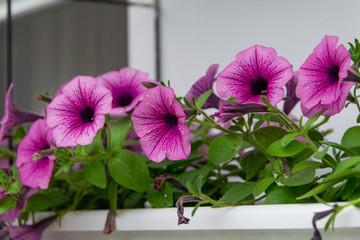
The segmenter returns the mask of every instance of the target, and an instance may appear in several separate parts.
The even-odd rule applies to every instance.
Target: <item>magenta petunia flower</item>
[[[19,167],[19,173],[20,179],[23,185],[34,188],[39,187],[42,189],[47,189],[51,176],[54,165],[54,156],[43,157],[36,161],[33,161],[33,157],[34,153],[40,151],[52,148],[54,148],[51,144],[53,138],[52,133],[52,129],[48,127],[45,119],[41,119],[36,121],[31,127],[28,134],[23,139],[19,145],[18,150],[18,156],[15,164]]]
[[[4,115],[0,123],[1,124],[0,133],[0,140],[12,129],[17,126],[23,123],[27,122],[31,122],[35,121],[40,118],[44,118],[41,115],[29,112],[20,111],[16,108],[12,102],[11,92],[13,87],[13,83],[11,83],[5,97],[5,107],[4,111],[5,111]]]
[[[217,118],[219,118],[219,120],[216,124],[220,125],[233,119],[244,115],[248,113],[263,112],[267,112],[268,107],[267,106],[262,104],[254,103],[241,104],[223,100],[220,100],[219,107],[219,112],[217,112],[213,115]]]
[[[217,81],[217,91],[219,96],[226,99],[230,97],[237,97],[237,103],[262,103],[261,96],[266,96],[272,105],[275,105],[283,99],[284,95],[284,90],[283,88],[293,75],[292,65],[284,58],[277,56],[276,51],[272,48],[256,45],[241,52],[236,55],[236,60],[226,67],[223,71],[218,74]]]
[[[11,238],[11,239],[16,240],[40,240],[42,236],[44,230],[51,224],[52,224],[57,217],[56,216],[52,216],[41,221],[34,225],[33,225],[11,226],[13,225],[5,226],[8,231]]]
[[[115,116],[121,116],[126,115],[126,113],[134,109],[137,104],[142,100],[144,92],[147,90],[141,83],[144,82],[151,82],[153,81],[148,79],[148,74],[134,69],[129,67],[125,67],[127,68],[122,68],[119,72],[115,71],[108,72],[97,77],[98,82],[110,90],[113,97],[112,102],[112,108],[109,114]]]
[[[55,142],[58,147],[76,146],[77,144],[84,145],[90,144],[96,135],[97,131],[103,127],[105,122],[105,116],[111,109],[112,96],[110,91],[103,86],[99,85],[96,85],[96,79],[88,76],[77,76],[66,85],[63,87],[63,93],[56,96],[48,106],[47,109],[47,123],[53,130],[53,134]]]
[[[192,103],[193,96],[196,99],[204,93],[209,90],[213,89],[213,85],[216,80],[216,75],[219,65],[217,64],[212,64],[208,69],[205,76],[202,77],[193,84],[189,91],[185,96],[189,103]],[[219,103],[219,99],[213,92],[202,107],[202,109],[214,108],[218,108]]]
[[[333,115],[340,112],[344,108],[347,96],[354,83],[342,81],[348,75],[347,71],[352,69],[350,65],[351,61],[350,54],[342,44],[337,47],[338,37],[332,36],[326,36],[322,39],[321,43],[316,46],[312,54],[307,58],[305,62],[300,68],[299,72],[298,85],[296,91],[297,96],[301,99],[301,106],[305,116],[309,117],[317,111],[328,108],[328,110],[324,112],[324,115]]]
[[[147,91],[144,96],[144,100],[137,106],[131,116],[134,128],[140,139],[141,146],[146,156],[150,159],[156,162],[161,162],[166,157],[171,160],[176,160],[185,159],[189,156],[191,148],[188,136],[190,132],[189,127],[184,123],[186,116],[180,104],[174,98],[174,92],[171,87],[158,86]]]

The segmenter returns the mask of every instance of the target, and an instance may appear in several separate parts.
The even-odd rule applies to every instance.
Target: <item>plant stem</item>
[[[240,202],[230,203],[222,202],[215,200],[204,194],[203,194],[199,197],[201,198],[203,203],[211,203],[211,204],[223,207],[238,206],[244,205],[248,205],[256,202],[264,198],[266,196],[263,196],[257,199],[249,200],[251,201]]]

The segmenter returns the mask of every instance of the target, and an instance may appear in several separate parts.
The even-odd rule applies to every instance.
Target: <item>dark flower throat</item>
[[[83,124],[84,123],[89,123],[94,121],[94,110],[90,107],[86,107],[80,111],[80,118]]]
[[[332,67],[327,68],[328,77],[329,81],[334,83],[339,81],[339,67],[335,65],[330,66]]]
[[[165,123],[167,126],[174,127],[172,126],[177,126],[178,122],[178,120],[177,116],[167,113],[164,117]]]
[[[118,105],[122,107],[124,107],[130,104],[133,100],[133,96],[131,94],[127,93],[122,93],[124,94],[120,94],[120,96],[118,98]]]
[[[254,80],[253,80],[251,84],[251,93],[254,95],[258,95],[267,94],[268,90],[267,92],[268,82],[263,78],[258,78]]]

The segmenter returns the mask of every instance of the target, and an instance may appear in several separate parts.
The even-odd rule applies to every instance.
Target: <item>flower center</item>
[[[268,91],[267,90],[268,82],[263,78],[258,78],[254,80],[253,80],[251,84],[251,91],[253,95],[258,95],[267,94]]]
[[[86,107],[80,111],[80,118],[83,123],[89,123],[94,121],[94,111],[93,109],[89,107]]]
[[[177,116],[167,113],[164,117],[165,123],[167,126],[174,127],[172,126],[177,126],[178,122],[178,120]]]
[[[338,82],[339,78],[339,67],[335,65],[333,65],[328,68],[327,67],[328,79],[331,81],[329,82],[334,82],[332,83]]]
[[[118,105],[122,107],[124,107],[130,104],[133,100],[133,96],[131,94],[127,93],[125,93],[121,94],[118,98]]]

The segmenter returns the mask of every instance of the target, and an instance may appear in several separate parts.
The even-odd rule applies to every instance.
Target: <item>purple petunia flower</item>
[[[184,123],[186,116],[180,104],[174,98],[174,91],[171,87],[158,86],[147,91],[144,96],[144,100],[137,106],[131,116],[135,131],[140,138],[141,147],[148,158],[156,162],[161,162],[166,156],[171,160],[176,160],[185,159],[189,156],[191,148],[188,136],[190,132],[189,127]]]
[[[219,107],[219,112],[217,112],[213,115],[217,118],[219,118],[219,120],[216,124],[220,125],[233,119],[244,115],[248,113],[263,112],[267,112],[268,107],[267,106],[262,104],[254,103],[241,104],[223,100],[220,100]]]
[[[288,115],[294,107],[300,100],[296,95],[296,89],[298,81],[298,71],[294,71],[294,74],[290,81],[286,84],[286,91],[287,89],[286,96],[290,99],[286,101],[284,103],[283,109],[284,113]]]
[[[198,80],[192,86],[188,93],[185,96],[189,103],[192,103],[193,96],[196,99],[204,93],[209,90],[213,89],[213,85],[216,80],[215,76],[217,72],[219,65],[217,64],[212,64],[208,69],[205,76],[202,77]],[[219,103],[219,99],[213,92],[202,107],[202,109],[214,108],[218,108]]]
[[[1,123],[0,134],[0,140],[12,129],[17,126],[23,123],[27,122],[31,122],[35,121],[40,118],[44,118],[42,116],[34,113],[28,112],[20,111],[16,108],[12,102],[11,92],[13,87],[13,83],[11,83],[8,90],[6,94],[5,103],[5,112],[3,117],[0,123]]]
[[[42,189],[47,189],[51,176],[54,165],[54,156],[43,157],[36,161],[33,161],[33,157],[34,153],[40,151],[45,150],[50,148],[54,148],[51,144],[53,138],[52,133],[52,129],[48,127],[45,119],[42,119],[35,122],[30,129],[28,134],[23,139],[19,145],[18,150],[18,156],[15,164],[19,167],[19,173],[20,179],[23,185],[34,188],[39,187]]]
[[[218,74],[217,83],[217,92],[221,98],[237,97],[237,103],[262,103],[261,96],[266,96],[272,105],[275,105],[283,99],[284,95],[284,90],[283,88],[293,75],[292,65],[284,58],[277,56],[276,51],[272,48],[256,45],[241,52],[236,55],[236,60],[226,67],[223,71]]]
[[[88,76],[77,76],[66,85],[63,87],[63,93],[56,96],[48,106],[47,109],[47,123],[53,130],[54,140],[58,147],[76,146],[77,144],[84,145],[90,144],[96,135],[97,131],[103,127],[105,122],[105,116],[111,109],[112,96],[110,91],[103,86],[99,85],[96,85],[96,79]]]
[[[324,115],[333,115],[340,112],[344,107],[349,92],[354,83],[342,81],[348,75],[347,71],[352,69],[350,65],[351,61],[350,54],[342,44],[337,47],[338,37],[332,36],[326,36],[322,39],[321,43],[316,46],[312,54],[307,58],[305,62],[300,68],[299,72],[298,85],[296,91],[297,96],[301,99],[301,107],[304,115],[308,117],[321,110],[328,108],[328,110],[324,112]]]
[[[115,71],[108,72],[97,77],[98,82],[110,90],[113,97],[112,102],[112,108],[109,114],[115,116],[124,116],[128,112],[132,110],[142,100],[144,92],[147,90],[141,83],[144,82],[153,82],[148,79],[148,74],[134,69],[129,67],[125,67],[127,68],[122,68],[119,72]]]
[[[8,231],[11,238],[11,239],[16,240],[40,240],[42,236],[43,231],[51,224],[53,223],[56,218],[56,216],[52,216],[41,221],[34,225],[10,226],[12,225],[6,226],[6,227]]]

